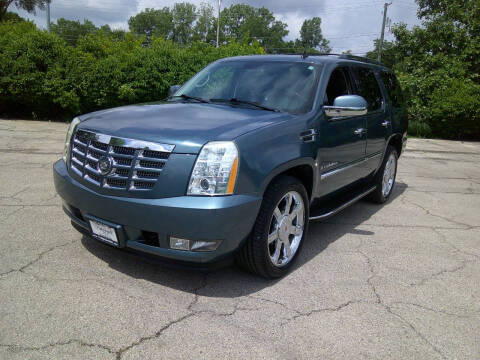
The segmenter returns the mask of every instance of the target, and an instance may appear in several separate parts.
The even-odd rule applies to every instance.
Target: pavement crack
[[[142,337],[135,342],[121,349],[116,352],[116,360],[120,360],[125,352],[135,347],[140,345],[146,341],[158,338],[162,335],[162,333],[168,329],[172,326],[190,318],[197,314],[194,312],[189,312],[188,314],[181,316],[181,317],[169,322],[153,334],[148,336]]]
[[[441,219],[450,223],[462,226],[468,229],[473,227],[472,226],[472,225],[453,220],[447,217],[440,215],[432,213],[431,211],[422,205],[416,203],[403,197],[402,200],[423,210],[427,215]]]
[[[16,272],[22,272],[22,273],[29,267],[33,265],[39,261],[47,254],[55,250],[72,244],[76,242],[78,240],[74,240],[63,244],[54,246],[40,253],[32,260],[26,264],[16,269],[12,269],[6,272],[0,273],[0,277],[5,276],[11,273]]]
[[[289,311],[293,312],[297,315],[301,315],[303,314],[299,311],[295,309],[289,307],[285,304],[277,301],[257,296],[249,295],[247,295],[247,297],[256,300],[260,300],[266,302],[272,303],[280,306],[284,308]]]
[[[472,315],[462,315],[441,310],[435,309],[418,304],[409,302],[395,301],[396,302],[391,302],[390,305],[400,305],[413,306],[427,311],[454,317],[460,318],[464,318],[469,319]],[[474,313],[474,316],[478,314]]]
[[[290,319],[286,322],[287,323],[302,317],[308,317],[312,315],[317,313],[328,312],[336,312],[341,310],[353,304],[357,303],[361,303],[363,301],[359,301],[351,300],[337,306],[324,308],[317,309],[313,309],[307,312],[303,313],[299,313],[295,315]],[[285,323],[284,324],[281,325],[285,325]]]
[[[206,287],[208,283],[207,279],[209,274],[204,274],[201,284],[197,287],[193,289],[194,298],[187,308],[188,313],[176,319],[169,322],[158,330],[153,334],[146,336],[142,337],[129,345],[122,348],[116,352],[116,359],[120,360],[125,352],[130,350],[135,347],[140,345],[146,341],[158,338],[169,328],[174,325],[182,322],[205,311],[196,311],[192,308],[198,303],[199,296],[198,292],[202,289]]]
[[[452,248],[457,252],[464,255],[475,257],[476,259],[480,259],[480,256],[476,254],[468,252],[458,248],[458,247],[448,241],[446,236],[439,231],[439,228],[432,228],[433,231],[438,235],[442,242],[446,244]]]
[[[398,314],[394,312],[390,306],[383,301],[379,293],[376,288],[375,284],[373,284],[372,279],[376,276],[372,262],[369,256],[360,250],[361,244],[356,249],[358,253],[364,257],[366,261],[371,274],[371,276],[367,279],[367,283],[371,288],[376,298],[376,304],[382,307],[389,313],[393,316],[399,319],[403,323],[407,326],[420,338],[434,351],[443,359],[447,359],[447,357],[419,331],[408,321],[404,318]]]
[[[72,339],[65,341],[61,341],[40,346],[33,347],[29,347],[15,344],[0,344],[0,347],[6,348],[11,352],[17,353],[27,351],[37,351],[44,350],[55,347],[60,346],[64,346],[73,344],[77,344],[84,347],[96,348],[104,350],[111,354],[115,354],[115,351],[109,347],[101,344],[91,343],[76,339]]]
[[[430,281],[434,280],[439,277],[447,273],[454,273],[463,270],[467,265],[467,264],[472,261],[463,260],[461,264],[452,269],[443,269],[425,278],[418,282],[413,282],[408,285],[413,286],[422,286],[429,282]]]

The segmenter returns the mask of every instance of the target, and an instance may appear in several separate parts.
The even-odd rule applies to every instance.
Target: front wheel
[[[392,193],[396,178],[398,158],[398,154],[396,150],[393,146],[388,146],[382,165],[378,172],[375,176],[374,181],[374,185],[376,185],[376,190],[370,194],[369,198],[372,202],[379,203],[383,203],[387,201]]]
[[[266,191],[256,222],[246,244],[240,252],[238,258],[240,265],[249,271],[269,279],[278,278],[286,274],[298,256],[308,229],[309,209],[308,195],[302,183],[294,177],[282,176],[273,182]]]

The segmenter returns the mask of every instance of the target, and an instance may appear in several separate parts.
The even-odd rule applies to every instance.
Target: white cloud
[[[234,0],[223,0],[223,7],[238,3],[246,3],[258,7],[264,6],[272,11],[278,19],[287,23],[289,32],[286,40],[292,40],[298,37],[304,19],[319,15],[322,19],[322,31],[330,41],[334,52],[340,52],[351,49],[354,53],[363,54],[373,48],[373,40],[380,36],[384,0],[323,0],[322,2],[310,0],[246,0],[242,1]],[[101,0],[53,0],[51,6],[52,22],[61,17],[69,19],[82,21],[87,18],[99,26],[107,23],[113,28],[119,28],[128,29],[128,21],[129,17],[146,8],[157,8],[167,6],[173,6],[176,0]],[[389,7],[388,14],[393,23],[404,22],[410,25],[420,24],[416,14],[416,5],[414,0],[393,0],[393,4]],[[16,10],[20,15],[33,20],[41,27],[45,28],[46,20],[45,11],[37,11],[36,15],[28,14],[23,11]],[[196,5],[205,2],[211,3],[216,8],[218,0],[190,0]],[[391,39],[391,35],[387,33],[386,38]]]

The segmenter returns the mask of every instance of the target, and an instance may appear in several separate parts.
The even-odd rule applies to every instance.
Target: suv
[[[378,203],[387,202],[394,185],[398,159],[406,142],[407,112],[403,104],[401,90],[393,73],[381,64],[357,57],[336,55],[308,56],[284,55],[263,55],[222,59],[207,66],[182,86],[174,86],[167,101],[122,107],[95,112],[74,118],[68,130],[63,158],[54,164],[55,189],[64,201],[63,208],[77,231],[119,248],[127,248],[187,263],[211,263],[234,257],[247,269],[266,278],[279,278],[291,268],[305,240],[309,221],[325,219],[365,196]]]

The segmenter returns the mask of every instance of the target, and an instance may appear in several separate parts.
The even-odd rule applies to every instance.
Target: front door
[[[320,125],[320,141],[318,166],[321,180],[317,192],[318,196],[325,195],[341,188],[365,176],[364,172],[363,161],[365,156],[366,140],[366,117],[362,116],[345,118],[328,118],[323,115]],[[354,88],[351,73],[347,67],[338,67],[331,73],[325,93],[324,101],[324,105],[332,106],[335,99],[339,96],[354,94]]]
[[[372,69],[364,67],[357,66],[352,68],[356,86],[356,94],[364,97],[368,104],[368,114],[365,116],[366,120],[367,138],[366,149],[366,161],[364,165],[369,172],[375,171],[380,164],[386,144],[387,137],[391,127],[391,123],[390,114],[387,110],[387,104],[379,85],[376,75]]]

